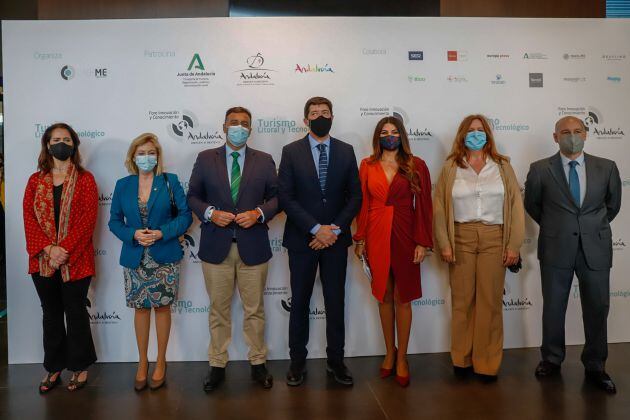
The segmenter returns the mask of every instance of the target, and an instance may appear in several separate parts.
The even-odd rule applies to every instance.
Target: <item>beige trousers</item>
[[[452,322],[451,355],[454,366],[463,367],[472,367],[477,374],[497,375],[502,360],[503,348],[503,304],[502,300],[506,267],[503,268],[502,225],[485,225],[481,223],[455,223],[455,263],[449,265],[452,303]]]
[[[263,295],[267,277],[268,263],[252,266],[245,265],[240,258],[236,243],[233,243],[226,259],[220,264],[202,263],[202,267],[210,303],[209,323],[210,333],[210,343],[208,351],[210,366],[225,367],[228,362],[228,349],[231,339],[231,306],[234,290],[238,288],[244,311],[243,330],[245,341],[249,348],[248,359],[253,366],[266,362],[267,348],[264,341],[264,332],[265,320]]]

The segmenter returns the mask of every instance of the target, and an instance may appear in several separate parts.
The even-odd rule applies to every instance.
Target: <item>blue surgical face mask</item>
[[[239,147],[245,144],[250,134],[250,130],[240,125],[236,126],[229,126],[227,132],[227,137],[230,143],[236,147]]]
[[[400,146],[401,143],[400,136],[390,135],[388,136],[384,136],[380,137],[380,145],[383,149],[390,150],[397,150]]]
[[[137,155],[134,160],[139,169],[143,172],[149,172],[153,170],[157,164],[157,155]]]
[[[482,149],[485,145],[487,141],[487,137],[485,132],[481,131],[472,131],[467,133],[465,140],[465,146],[469,149],[473,151],[477,151]]]

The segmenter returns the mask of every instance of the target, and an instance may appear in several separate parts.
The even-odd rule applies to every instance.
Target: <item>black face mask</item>
[[[327,118],[323,116],[319,116],[319,117],[313,120],[309,120],[309,125],[311,130],[316,136],[320,137],[324,137],[328,135],[332,125],[332,118]]]
[[[48,148],[52,156],[61,161],[65,161],[72,156],[74,151],[74,147],[65,143],[61,142],[52,145]]]

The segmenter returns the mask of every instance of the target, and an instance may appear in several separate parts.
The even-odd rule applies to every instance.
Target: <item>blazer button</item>
[[[326,198],[324,198],[322,199],[323,203],[326,203],[327,202]]]

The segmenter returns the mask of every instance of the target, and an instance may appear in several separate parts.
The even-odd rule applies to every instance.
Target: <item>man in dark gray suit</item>
[[[609,276],[612,263],[612,234],[610,224],[619,211],[621,202],[621,180],[615,162],[581,152],[588,133],[583,121],[575,117],[564,117],[557,122],[553,136],[560,149],[559,153],[531,164],[526,183],[525,194],[525,207],[530,216],[539,224],[538,255],[541,271],[543,300],[543,339],[541,348],[542,360],[536,368],[536,376],[540,378],[559,374],[561,364],[565,357],[565,315],[574,273],[578,277],[586,342],[581,357],[588,381],[610,393],[616,393],[615,385],[604,369],[607,356],[607,318],[609,310]]]

